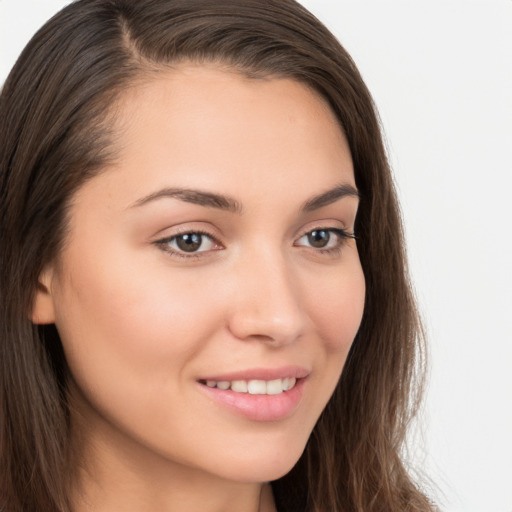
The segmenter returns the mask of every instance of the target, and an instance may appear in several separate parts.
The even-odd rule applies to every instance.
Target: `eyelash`
[[[186,259],[197,259],[203,257],[203,253],[207,253],[212,251],[197,251],[189,253],[171,248],[169,244],[181,237],[185,235],[198,235],[209,238],[215,245],[223,246],[216,238],[206,231],[200,230],[186,230],[156,241],[154,243],[163,250],[175,257]],[[316,252],[327,255],[336,255],[340,254],[343,247],[349,239],[357,239],[356,235],[342,228],[322,227],[318,227],[307,231],[300,235],[297,240],[316,232],[326,232],[331,235],[333,234],[339,239],[334,247],[326,248],[318,248],[310,247]]]
[[[156,241],[156,245],[160,247],[164,251],[176,257],[186,259],[197,259],[203,257],[203,253],[209,251],[204,251],[192,252],[188,253],[184,251],[175,250],[170,247],[169,248],[169,244],[179,238],[185,235],[200,235],[201,237],[205,237],[209,239],[216,244],[221,245],[219,241],[213,236],[209,233],[202,230],[195,229],[193,230],[188,230],[180,231],[173,235]]]
[[[326,255],[330,255],[335,256],[340,254],[344,245],[346,244],[348,239],[356,239],[355,234],[341,228],[326,228],[320,227],[309,230],[301,235],[298,240],[315,232],[326,232],[331,235],[333,234],[339,239],[334,247],[326,248],[316,248],[312,247],[315,251],[321,254]]]

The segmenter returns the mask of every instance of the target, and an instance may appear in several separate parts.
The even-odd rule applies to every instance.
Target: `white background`
[[[430,339],[431,362],[430,383],[422,421],[425,432],[424,442],[417,444],[420,463],[437,486],[436,498],[445,512],[512,512],[512,208],[512,0],[349,1],[339,0],[303,0],[304,4],[332,29],[354,58],[374,96],[382,118],[406,222],[411,268]],[[0,84],[4,81],[19,52],[43,21],[68,2],[53,0],[0,0]]]

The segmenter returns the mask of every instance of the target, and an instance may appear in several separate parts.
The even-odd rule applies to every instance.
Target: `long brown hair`
[[[293,0],[80,0],[63,9],[34,36],[23,52],[4,85],[0,102],[0,494],[5,511],[69,511],[69,477],[75,464],[69,442],[69,411],[66,393],[66,363],[55,326],[33,326],[28,317],[41,270],[57,256],[66,236],[66,209],[75,191],[116,156],[110,120],[113,105],[126,88],[182,60],[222,63],[251,77],[288,77],[308,85],[328,101],[346,135],[353,159],[356,183],[362,197],[355,230],[367,289],[363,320],[335,392],[316,425],[302,457],[290,473],[272,484],[277,505],[281,512],[424,512],[433,510],[428,500],[410,478],[401,456],[407,427],[417,408],[422,381],[423,363],[422,334],[408,279],[399,211],[373,102],[351,58],[335,38],[316,18]]]

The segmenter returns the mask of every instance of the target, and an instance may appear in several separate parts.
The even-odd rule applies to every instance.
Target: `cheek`
[[[331,353],[340,353],[346,355],[356,335],[360,325],[364,309],[365,293],[365,282],[363,273],[360,265],[355,265],[352,271],[346,272],[340,277],[327,280],[312,293],[308,297],[308,309],[323,341],[327,351]]]
[[[341,271],[334,273],[328,279],[324,279],[308,295],[307,309],[318,334],[319,344],[317,353],[319,357],[321,371],[312,376],[312,382],[317,388],[317,394],[308,405],[311,411],[315,411],[314,417],[318,417],[334,391],[338,382],[348,354],[361,323],[364,308],[365,294],[365,281],[363,272],[358,260],[354,259],[351,265]]]
[[[143,261],[125,263],[119,258],[103,257],[103,268],[97,265],[82,252],[81,268],[74,269],[72,283],[68,280],[59,290],[59,312],[57,326],[60,332],[70,370],[78,392],[104,418],[156,450],[171,449],[167,437],[185,439],[191,431],[203,431],[203,425],[195,425],[201,416],[193,412],[194,404],[193,388],[187,385],[196,359],[221,325],[222,313],[217,303],[210,299],[216,292],[201,279],[192,279],[190,275],[173,273],[169,269],[147,264]],[[185,418],[177,423],[175,417]],[[117,262],[109,266],[108,261]],[[77,406],[82,404],[80,397]]]
[[[144,261],[124,261],[113,254],[89,257],[84,250],[73,270],[72,277],[57,288],[57,324],[72,372],[78,378],[88,382],[87,386],[99,387],[100,382],[108,378],[113,382],[116,378],[127,385],[138,379],[138,385],[155,385],[158,380],[166,380],[199,351],[218,326],[221,315],[216,303],[205,298],[214,296],[214,290],[209,290],[207,283],[187,275],[177,276],[167,269],[148,264]]]

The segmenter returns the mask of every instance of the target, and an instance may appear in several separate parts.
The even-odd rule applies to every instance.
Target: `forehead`
[[[165,140],[176,148],[178,142],[188,148],[211,142],[219,149],[215,152],[222,154],[225,145],[235,142],[247,148],[252,147],[256,152],[258,144],[264,144],[267,155],[273,150],[283,153],[290,149],[281,145],[289,139],[283,136],[279,142],[272,135],[285,130],[297,137],[302,136],[309,141],[308,147],[326,150],[329,145],[345,147],[346,143],[340,124],[325,100],[318,94],[305,85],[290,79],[276,78],[249,78],[236,71],[211,65],[196,65],[188,64],[168,72],[164,72],[144,84],[129,91],[121,101],[119,125],[127,143],[141,141],[151,146],[151,136],[160,131],[162,141],[154,139],[154,146]],[[124,149],[128,151],[138,146],[128,145]],[[294,142],[290,136],[289,142]]]
[[[285,191],[292,189],[304,198],[343,182],[354,184],[351,155],[344,135],[337,119],[325,100],[305,85],[290,79],[278,78],[249,78],[240,73],[210,65],[194,65],[188,64],[169,71],[163,71],[127,91],[118,103],[115,127],[118,158],[111,171],[100,175],[101,179],[117,180],[116,195],[126,189],[127,193],[140,196],[166,186],[177,186],[217,190],[234,197],[247,192],[264,197],[270,183],[274,189]]]

